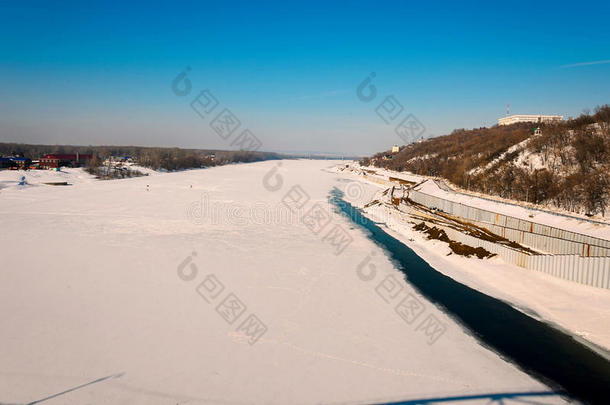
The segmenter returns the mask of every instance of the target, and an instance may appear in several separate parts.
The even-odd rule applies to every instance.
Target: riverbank
[[[533,317],[554,324],[586,342],[605,356],[610,358],[610,291],[603,289],[586,286],[556,278],[546,274],[524,269],[507,263],[498,257],[487,259],[467,258],[452,254],[447,243],[436,240],[429,240],[420,232],[413,230],[413,225],[406,223],[396,216],[390,215],[390,209],[382,206],[372,206],[364,209],[365,216],[380,222],[398,239],[412,249],[435,269],[456,280],[489,295],[505,301]],[[344,177],[357,182],[367,189],[367,198],[386,187],[349,172],[337,171]],[[368,202],[366,198],[358,200],[358,204],[361,208]]]
[[[344,193],[338,190],[333,194],[332,202],[357,225],[368,231],[371,239],[381,246],[405,275],[410,285],[414,287],[425,297],[470,330],[483,344],[516,364],[533,376],[545,381],[558,392],[565,391],[573,398],[589,403],[605,403],[607,399],[607,388],[610,384],[610,361],[576,340],[571,335],[519,311],[507,303],[482,293],[443,274],[433,268],[404,244],[380,227],[379,223],[368,219],[343,199]]]

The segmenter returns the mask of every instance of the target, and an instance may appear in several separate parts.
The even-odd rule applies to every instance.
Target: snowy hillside
[[[396,153],[384,152],[363,160],[363,164],[423,175],[443,178],[459,188],[498,197],[560,209],[568,212],[601,218],[610,215],[610,106],[598,107],[595,113],[560,123],[535,125],[525,123],[468,130],[456,130],[451,134],[404,146]]]

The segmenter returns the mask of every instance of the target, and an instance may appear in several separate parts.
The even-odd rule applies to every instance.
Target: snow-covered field
[[[110,181],[96,181],[78,169],[61,172],[28,172],[25,187],[16,183],[21,172],[0,172],[0,258],[0,403],[28,403],[50,397],[44,404],[165,404],[188,403],[250,404],[368,403],[471,394],[547,390],[544,386],[481,345],[450,318],[417,294],[365,233],[337,214],[321,231],[315,223],[298,221],[302,211],[289,216],[281,200],[293,207],[300,201],[305,212],[317,204],[324,205],[332,188],[346,189],[349,179],[326,169],[334,162],[305,160],[244,164]],[[441,322],[444,333],[427,334],[427,328],[405,322],[383,298],[379,285],[388,275],[403,281],[404,291],[422,303],[426,313]],[[427,253],[427,261],[449,266],[456,278],[472,279],[484,287],[511,277],[500,263],[495,274],[480,278],[474,271],[460,272],[460,266]],[[372,253],[378,277],[367,282],[357,275],[358,266]],[[346,232],[350,245],[333,243],[327,232]],[[45,186],[47,181],[68,181],[72,186]],[[536,398],[537,403],[557,403],[559,398]],[[540,278],[541,286],[553,282]],[[377,187],[365,184],[367,192]]]

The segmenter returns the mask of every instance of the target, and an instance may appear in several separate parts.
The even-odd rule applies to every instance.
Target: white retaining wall
[[[610,257],[584,257],[576,255],[531,255],[508,247],[467,235],[451,228],[434,224],[428,224],[443,229],[451,239],[473,247],[482,247],[490,252],[498,254],[506,262],[528,269],[543,272],[562,279],[596,287],[610,289]]]
[[[430,208],[434,208],[455,216],[460,217],[488,229],[492,232],[518,243],[553,254],[576,254],[584,256],[610,256],[610,241],[549,226],[465,205],[413,190],[409,190],[409,199]]]
[[[481,247],[492,253],[496,253],[506,262],[528,269],[543,272],[559,278],[595,287],[610,289],[610,257],[586,257],[578,253],[557,255],[548,254],[530,254],[499,244],[483,240],[463,233],[449,227],[436,224],[428,223],[429,226],[435,226],[445,231],[450,239],[474,247]],[[531,236],[523,236],[532,240],[547,241],[539,234],[529,234]],[[412,200],[424,205],[423,199],[416,200],[410,196]],[[447,213],[458,216],[449,210],[443,209]],[[506,232],[516,231],[506,227]],[[528,235],[522,231],[521,234]],[[490,231],[495,232],[487,227]]]

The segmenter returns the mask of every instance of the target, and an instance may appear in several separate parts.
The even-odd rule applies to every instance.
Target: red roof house
[[[69,166],[73,167],[78,166],[84,164],[92,158],[91,154],[78,154],[47,154],[40,158],[40,162],[39,164],[40,168],[57,168],[63,166]]]

